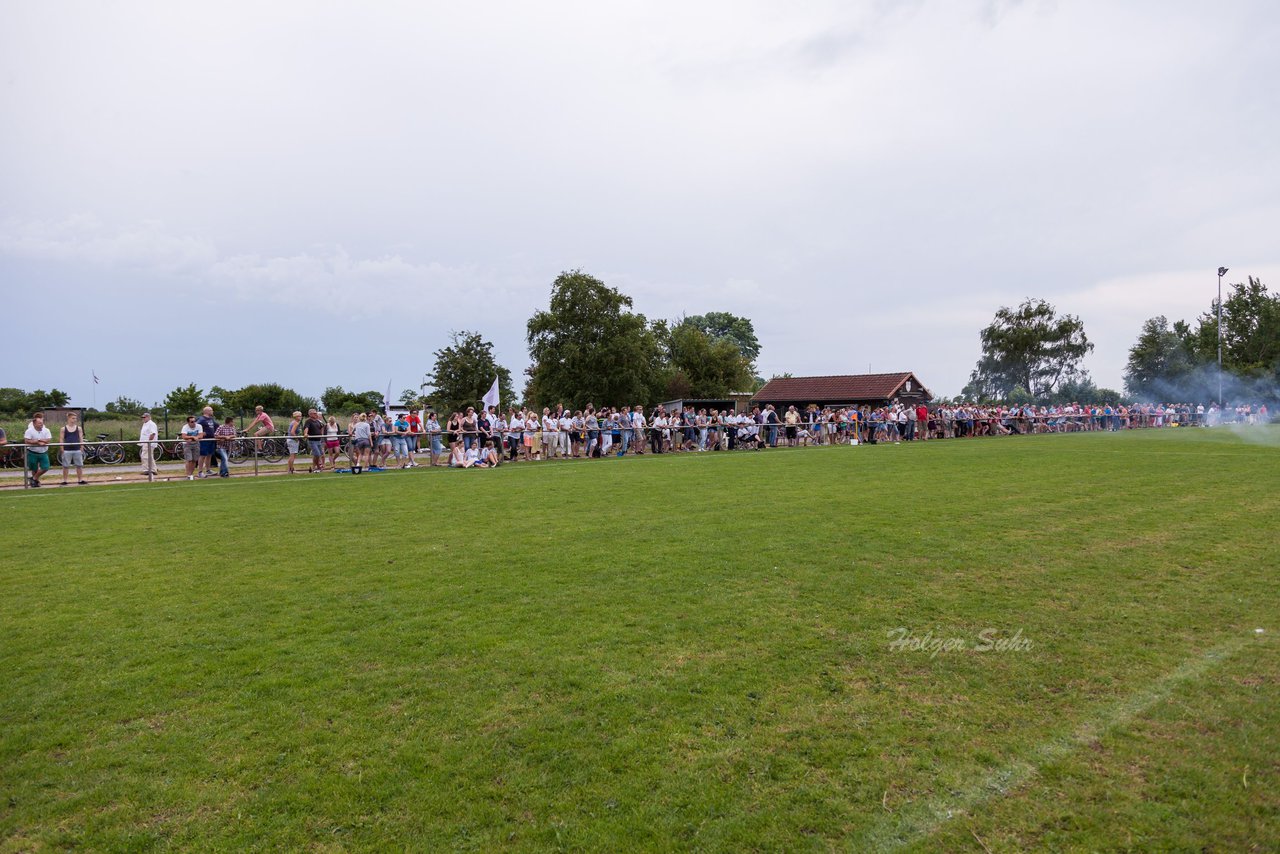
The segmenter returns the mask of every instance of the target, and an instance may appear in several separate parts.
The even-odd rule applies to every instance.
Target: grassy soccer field
[[[1262,430],[1270,445],[1205,430],[1171,430],[522,465],[488,472],[422,471],[82,489],[0,495],[5,530],[0,579],[0,850],[88,849],[684,849],[1085,848],[1273,850],[1280,846],[1280,573],[1280,432]]]

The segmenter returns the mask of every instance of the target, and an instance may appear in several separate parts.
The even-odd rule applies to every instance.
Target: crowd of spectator
[[[1271,417],[1266,405],[1242,404],[1221,408],[1214,404],[1055,405],[895,404],[884,406],[788,406],[781,412],[769,403],[746,412],[701,408],[669,410],[660,405],[646,413],[643,406],[566,408],[509,408],[505,414],[493,407],[453,412],[442,423],[434,412],[414,409],[395,415],[374,410],[356,413],[341,421],[336,415],[295,411],[284,429],[288,473],[300,473],[303,459],[310,473],[341,470],[357,474],[395,467],[405,469],[425,465],[484,469],[511,462],[653,454],[750,450],[761,451],[784,446],[894,443],[1009,435],[1267,423]],[[230,444],[241,435],[230,416],[218,422],[211,406],[188,417],[179,431],[187,480],[216,476],[228,477]],[[41,413],[35,413],[24,435],[28,484],[37,488],[50,468],[50,446],[60,446],[64,485],[72,468],[83,485],[84,435],[73,413],[55,443]],[[155,476],[159,437],[156,423],[145,413],[138,440],[143,474]],[[244,434],[258,442],[278,432],[272,417],[259,406]],[[8,441],[0,428],[0,446]]]

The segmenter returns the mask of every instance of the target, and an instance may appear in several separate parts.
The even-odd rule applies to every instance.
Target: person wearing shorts
[[[295,473],[295,461],[300,448],[300,439],[302,424],[302,415],[300,411],[293,411],[292,419],[286,429],[286,447],[288,452],[287,469],[289,474]]]
[[[441,465],[440,460],[444,453],[440,424],[434,411],[428,414],[425,427],[430,445],[430,466]]]
[[[341,429],[335,415],[330,414],[327,418],[324,430],[324,442],[325,452],[329,459],[330,468],[336,470],[341,441],[340,437]]]
[[[317,410],[313,408],[308,411],[308,416],[303,428],[308,444],[308,449],[312,460],[312,464],[309,470],[310,473],[318,473],[323,471],[324,439],[326,428],[325,422],[321,419]]]
[[[211,462],[216,446],[214,438],[218,425],[213,416],[213,410],[211,406],[204,406],[201,417],[197,419],[197,424],[203,429],[203,437],[199,444],[200,456],[198,477],[212,477]]]
[[[83,476],[84,455],[83,444],[83,430],[78,422],[78,415],[72,411],[67,417],[67,421],[60,431],[62,478],[62,485],[67,485],[68,467],[75,467],[78,484],[83,485],[87,483]]]
[[[369,467],[372,445],[372,428],[366,413],[361,413],[351,422],[350,429],[352,448],[352,473],[357,475]]]
[[[397,461],[401,469],[409,468],[408,443],[409,422],[406,414],[399,413],[392,425],[394,431],[393,438],[393,445]]]
[[[376,447],[372,464],[381,468],[385,468],[387,459],[392,455],[393,450],[392,429],[390,423],[379,413],[374,413],[371,424],[375,435]]]
[[[261,436],[270,434],[274,432],[274,424],[271,418],[264,410],[264,406],[258,405],[255,408],[255,417],[251,422],[246,432],[251,432],[255,439],[256,450],[260,453],[262,449]]]
[[[194,480],[200,458],[200,444],[204,431],[197,421],[196,416],[190,414],[180,432],[182,444],[186,475],[189,480]]]
[[[48,447],[52,439],[52,434],[45,425],[43,413],[35,413],[24,434],[24,438],[26,449],[26,463],[27,471],[31,473],[27,481],[32,488],[40,486],[40,478],[50,469]]]

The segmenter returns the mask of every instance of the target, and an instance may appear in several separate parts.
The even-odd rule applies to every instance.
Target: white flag
[[[391,379],[388,380],[386,395],[384,397],[384,412],[386,416],[391,416],[391,405],[390,401],[391,391]]]
[[[499,386],[498,377],[496,377],[491,387],[482,400],[486,413],[491,406],[496,408],[499,404]]]

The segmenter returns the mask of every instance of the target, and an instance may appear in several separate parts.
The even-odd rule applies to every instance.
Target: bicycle
[[[0,448],[0,468],[21,468],[24,464],[24,447],[20,445],[7,445]]]
[[[283,460],[287,452],[284,444],[278,437],[253,437],[242,433],[231,445],[228,455],[231,463],[242,463],[253,459],[255,455],[255,443],[257,443],[257,456],[260,460],[271,463],[277,463]]]
[[[98,434],[95,443],[85,443],[83,447],[86,464],[95,461],[108,465],[117,465],[123,463],[125,458],[125,452],[122,444],[108,444],[109,434]]]
[[[179,440],[165,441],[161,440],[156,444],[154,452],[154,458],[158,463],[163,457],[180,461],[184,460],[184,455],[183,442]]]

